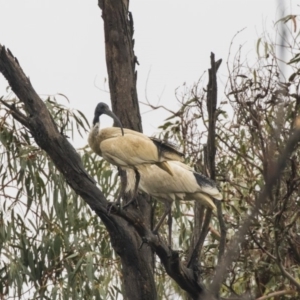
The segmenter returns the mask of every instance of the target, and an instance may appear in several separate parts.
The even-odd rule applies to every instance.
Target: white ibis
[[[217,187],[215,182],[201,174],[196,172],[191,168],[185,164],[178,161],[169,161],[168,164],[172,172],[173,176],[163,171],[155,165],[141,165],[137,167],[140,177],[138,189],[154,197],[163,202],[165,206],[165,210],[163,215],[155,227],[153,232],[157,232],[167,215],[169,214],[169,245],[171,245],[171,207],[174,200],[193,200],[198,201],[202,204],[214,210],[217,209],[212,199],[222,200],[222,196]],[[130,192],[133,190],[134,174],[131,170],[127,170],[127,181],[126,192]]]
[[[177,150],[174,146],[166,142],[154,138],[150,138],[143,134],[133,130],[123,128],[121,122],[105,103],[99,103],[96,108],[93,123],[93,127],[90,132],[88,139],[88,142],[92,150],[99,155],[112,164],[120,167],[125,170],[128,168],[133,169],[135,173],[135,186],[132,201],[135,196],[139,181],[139,174],[136,167],[145,164],[155,164],[158,168],[158,169],[167,174],[173,175],[167,161],[173,160],[178,161],[183,161],[183,154]],[[111,127],[100,129],[99,123],[99,119],[102,114],[105,114],[113,118],[120,127]]]

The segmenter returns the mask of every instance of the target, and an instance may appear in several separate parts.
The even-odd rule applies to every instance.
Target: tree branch
[[[260,297],[255,300],[265,300],[270,298],[279,296],[284,295],[291,295],[295,294],[295,291],[291,290],[283,290],[281,291],[277,291],[261,297]]]
[[[178,253],[170,250],[168,246],[151,231],[145,224],[144,216],[137,210],[130,208],[126,211],[122,210],[110,215],[107,214],[107,208],[108,202],[101,191],[97,188],[94,180],[84,169],[80,157],[72,146],[64,136],[60,134],[54,121],[44,103],[37,94],[21,68],[14,58],[8,54],[4,47],[0,45],[0,71],[8,81],[13,91],[23,104],[28,115],[24,124],[30,131],[36,142],[41,148],[47,152],[57,168],[63,175],[70,187],[91,207],[104,223],[110,234],[112,245],[118,254],[127,251],[127,255],[120,255],[122,260],[126,262],[127,265],[140,263],[140,268],[145,268],[145,262],[136,260],[138,247],[135,241],[129,244],[122,244],[122,238],[133,228],[128,223],[133,226],[140,236],[151,246],[159,257],[167,272],[175,281],[195,299],[201,295],[205,295],[204,287],[198,283],[193,270],[189,269],[180,261]],[[148,298],[144,297],[143,299],[153,299],[153,297],[148,295]]]
[[[210,209],[206,209],[206,213],[202,227],[201,233],[197,242],[194,248],[190,259],[187,266],[192,268],[192,267],[197,265],[199,259],[199,255],[202,248],[204,244],[204,242],[208,232],[209,232],[209,226],[211,218],[212,212],[212,210]]]
[[[207,88],[208,91],[207,96],[207,108],[209,119],[207,146],[208,167],[210,172],[211,179],[215,180],[216,178],[215,160],[216,148],[216,133],[217,111],[217,72],[222,62],[222,59],[215,61],[215,57],[214,53],[211,53],[211,67],[209,70],[209,80]],[[219,222],[221,235],[219,247],[218,260],[218,264],[220,263],[225,252],[226,238],[227,231],[222,212],[222,205],[220,201],[216,201],[217,210],[217,214]]]
[[[246,217],[243,224],[235,235],[232,239],[226,253],[218,267],[216,271],[216,274],[210,287],[210,291],[219,291],[225,274],[226,274],[228,268],[233,261],[236,257],[239,251],[239,244],[244,240],[252,220],[255,218],[261,206],[266,202],[272,191],[272,189],[281,177],[282,173],[286,166],[288,160],[292,153],[295,149],[300,141],[300,118],[298,117],[295,121],[295,128],[287,142],[286,146],[283,150],[282,154],[272,168],[272,173],[269,173],[267,178],[266,183],[257,201],[256,206],[252,210],[250,214]],[[295,287],[299,288],[298,283]]]
[[[7,104],[6,102],[2,100],[2,98],[1,97],[0,102],[10,110],[13,117],[23,125],[28,128],[30,128],[30,126],[29,119],[19,111],[17,109],[14,104],[12,105]]]
[[[104,223],[110,235],[112,244],[116,252],[120,255],[122,262],[128,266],[128,273],[133,274],[133,268],[138,268],[145,271],[149,269],[144,257],[139,254],[138,247],[140,243],[140,239],[136,239],[129,244],[124,237],[131,236],[132,230],[124,219],[116,216],[107,216],[107,206],[108,202],[101,191],[96,186],[95,181],[84,169],[79,155],[65,137],[59,131],[45,104],[39,97],[35,91],[19,65],[12,56],[8,54],[4,47],[0,46],[0,71],[6,78],[15,94],[24,104],[24,108],[28,116],[29,127],[30,131],[36,142],[42,149],[46,151],[58,170],[62,173],[70,187],[94,210]],[[149,272],[143,276],[135,288],[138,288],[141,296],[145,299],[153,299],[153,293],[155,297],[155,288],[149,286],[148,281]],[[128,276],[129,280],[133,280],[132,276]],[[137,293],[137,291],[132,291],[132,294]]]
[[[209,170],[207,176],[215,180],[215,154],[216,150],[215,143],[215,128],[216,122],[217,90],[217,86],[216,73],[222,61],[222,60],[215,62],[213,53],[211,53],[211,69],[209,69],[209,79],[207,87],[207,108],[209,119],[208,133],[207,144],[204,148],[205,165],[205,169]],[[209,230],[209,225],[212,213],[210,210],[206,210],[206,214],[205,217],[198,240],[195,245],[192,253],[188,262],[188,266],[192,267],[193,265],[197,264],[198,259],[205,240],[205,238]],[[222,225],[221,228],[221,241],[223,241],[222,230]],[[195,230],[199,230],[200,228],[195,224]],[[218,210],[221,210],[221,205]],[[197,216],[195,219],[199,219]],[[222,214],[221,217],[222,220]]]

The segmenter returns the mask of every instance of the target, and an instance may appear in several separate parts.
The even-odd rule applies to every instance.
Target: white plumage
[[[172,146],[154,139],[152,139],[138,132],[124,128],[123,130],[124,134],[123,136],[119,127],[112,127],[106,128],[99,130],[99,124],[96,124],[92,129],[90,133],[88,142],[92,150],[99,155],[112,164],[125,168],[131,168],[136,169],[136,166],[144,164],[156,164],[161,168],[170,173],[171,172],[168,166],[165,162],[171,160],[182,160],[182,154]]]
[[[96,108],[93,123],[93,127],[90,132],[88,139],[88,142],[92,150],[109,162],[124,169],[134,169],[135,177],[135,184],[136,188],[133,188],[133,198],[135,195],[139,180],[139,175],[137,167],[146,164],[154,164],[161,170],[172,175],[172,172],[167,162],[171,160],[180,161],[183,159],[183,154],[176,149],[173,145],[155,138],[150,138],[143,134],[133,130],[127,129],[123,129],[121,122],[109,108],[105,103],[99,103]],[[120,127],[111,127],[100,129],[99,119],[102,114],[106,114],[112,117]]]
[[[132,193],[132,201],[135,196],[138,188],[142,191],[157,198],[165,204],[165,212],[153,231],[157,232],[165,218],[171,211],[171,206],[174,200],[195,200],[212,209],[217,209],[212,199],[221,200],[222,196],[216,186],[215,182],[196,172],[191,168],[181,162],[183,159],[183,154],[177,150],[174,146],[166,142],[153,138],[148,137],[141,133],[128,129],[123,129],[121,122],[109,108],[105,103],[99,103],[96,108],[93,123],[93,127],[90,132],[88,142],[92,150],[109,162],[127,171],[127,185],[124,191]],[[100,129],[99,119],[102,114],[106,114],[112,117],[120,127],[112,127]],[[171,225],[169,224],[170,233],[168,238],[171,238]]]
[[[217,209],[212,199],[222,200],[222,196],[217,187],[215,182],[199,173],[195,172],[192,168],[181,162],[177,161],[169,161],[168,164],[172,172],[173,176],[163,171],[155,165],[142,165],[137,167],[140,177],[138,189],[156,198],[165,204],[165,211],[162,217],[156,226],[154,230],[157,231],[167,215],[170,213],[172,204],[174,200],[193,200],[198,201],[202,204],[214,210]],[[127,183],[126,191],[129,192],[133,190],[134,174],[131,170],[127,170]]]

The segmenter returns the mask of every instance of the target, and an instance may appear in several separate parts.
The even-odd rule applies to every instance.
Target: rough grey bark
[[[216,172],[215,168],[216,164],[215,162],[216,148],[216,124],[218,111],[217,110],[217,80],[216,75],[219,68],[221,64],[222,60],[215,61],[215,57],[214,53],[211,53],[211,67],[209,70],[209,80],[207,88],[208,89],[207,100],[207,108],[209,119],[208,135],[207,152],[208,161],[207,161],[212,180],[216,180]],[[221,202],[216,200],[217,211],[220,228],[220,234],[221,232],[220,240],[218,258],[218,263],[220,263],[223,257],[225,251],[226,239],[226,227],[223,216]]]
[[[207,86],[207,98],[206,102],[208,114],[208,130],[207,145],[203,148],[204,156],[204,169],[208,171],[206,175],[210,178],[214,180],[216,179],[215,172],[215,160],[216,148],[215,143],[216,135],[217,105],[217,80],[216,75],[219,68],[221,64],[222,60],[215,62],[215,58],[213,53],[211,53],[211,68],[208,70],[209,78]],[[199,263],[200,255],[204,242],[209,230],[209,226],[211,218],[212,211],[210,209],[206,209],[206,213],[203,219],[204,208],[197,209],[195,213],[195,221],[194,236],[197,236],[196,233],[198,231],[198,238],[192,250],[193,250],[190,256],[188,266],[196,270]],[[221,241],[222,248],[220,251],[222,257],[224,252],[226,231],[225,230],[224,245]],[[221,204],[220,201],[217,201],[216,205],[221,214]],[[222,225],[221,227],[221,235],[222,233]],[[222,234],[220,238],[223,238]],[[201,223],[198,221],[201,220]],[[222,221],[223,219],[221,215]]]
[[[27,116],[23,115],[11,106],[9,107],[12,111],[14,117],[29,129],[35,140],[40,147],[47,152],[59,171],[63,174],[67,182],[89,205],[101,218],[110,233],[111,241],[114,248],[121,258],[124,272],[124,286],[127,299],[156,299],[156,292],[154,283],[152,270],[149,265],[148,259],[138,250],[141,240],[127,222],[120,218],[107,215],[107,207],[108,203],[100,190],[96,188],[95,182],[85,171],[82,165],[80,157],[75,150],[62,134],[58,131],[57,127],[43,102],[35,92],[29,80],[24,74],[18,65],[16,60],[11,57],[4,47],[0,47],[0,70],[8,81],[14,92],[25,105]],[[131,220],[135,220],[136,216],[133,216]],[[142,271],[137,274],[137,269]]]
[[[164,240],[153,233],[145,221],[145,217],[139,210],[129,207],[127,211],[122,210],[110,215],[106,214],[108,202],[93,180],[84,169],[80,158],[75,150],[65,137],[58,129],[44,103],[39,97],[32,86],[29,79],[25,75],[18,62],[4,47],[0,45],[0,71],[7,80],[13,91],[24,105],[26,115],[17,110],[13,105],[9,105],[4,101],[0,99],[1,103],[9,108],[14,118],[29,129],[37,144],[46,151],[50,158],[64,177],[72,189],[91,207],[104,223],[110,235],[112,244],[117,253],[121,256],[122,264],[126,266],[125,293],[126,299],[155,299],[156,297],[153,274],[149,267],[148,260],[144,256],[140,255],[138,238],[132,240],[128,243],[127,237],[133,235],[138,236],[147,243],[160,259],[166,271],[177,283],[180,287],[188,292],[193,299],[202,299],[205,294],[205,289],[192,269],[188,268],[180,259],[177,251],[172,251]],[[137,268],[144,271],[135,277]],[[133,285],[130,280],[136,281]]]
[[[125,128],[129,128],[137,131],[142,132],[142,124],[140,115],[136,85],[137,73],[135,69],[135,65],[137,61],[134,51],[133,28],[133,22],[132,15],[128,12],[129,1],[113,0],[105,0],[97,2],[102,12],[102,16],[104,23],[105,44],[106,60],[112,108],[115,113],[119,118]],[[123,251],[119,252],[122,263],[123,278],[126,297],[131,300],[133,296],[141,286],[138,282],[142,279],[145,290],[152,290],[153,299],[156,298],[155,286],[153,273],[154,271],[154,255],[151,247],[144,247],[139,251],[135,251],[135,257],[131,258],[133,254],[131,250],[126,247],[122,247]],[[138,196],[139,208],[144,216],[144,221],[147,226],[151,228],[152,218],[151,205],[146,200],[146,196]],[[141,244],[141,239],[132,228],[127,235],[123,236],[122,243],[127,244],[134,240],[136,245]],[[146,268],[140,269],[140,265],[134,263],[134,260],[142,261],[146,264]],[[120,170],[119,174],[122,182],[126,182],[125,173]]]
[[[137,94],[136,87],[137,74],[135,67],[137,60],[134,52],[133,27],[133,21],[131,13],[128,10],[129,0],[99,0],[98,4],[102,11],[102,16],[104,23],[106,60],[112,105],[113,110],[120,119],[124,127],[132,129],[137,131],[142,132],[142,126]]]

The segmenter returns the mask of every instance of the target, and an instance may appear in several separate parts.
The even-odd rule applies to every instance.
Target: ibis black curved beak
[[[107,104],[103,103],[99,103],[96,108],[95,111],[93,122],[93,126],[94,125],[99,122],[99,119],[102,114],[105,114],[111,117],[115,122],[121,128],[122,136],[124,136],[124,132],[122,124],[119,119],[109,108]]]
[[[122,136],[124,136],[124,132],[122,124],[118,117],[110,110],[108,110],[103,113],[113,118],[117,125],[119,125],[120,129],[121,127]]]

